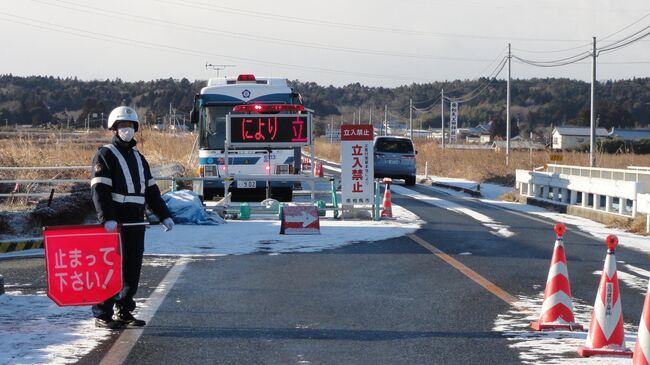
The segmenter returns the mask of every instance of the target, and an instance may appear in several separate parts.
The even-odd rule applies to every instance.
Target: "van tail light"
[[[413,154],[407,154],[402,156],[405,158],[415,158],[415,155]]]
[[[382,153],[375,153],[374,156],[377,157],[383,157],[386,156]]]

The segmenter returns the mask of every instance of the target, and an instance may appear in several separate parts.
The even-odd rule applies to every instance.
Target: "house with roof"
[[[639,141],[645,139],[650,139],[650,129],[619,129],[613,128],[609,135],[612,138],[616,138],[621,139],[625,141]]]
[[[560,150],[571,149],[575,148],[590,141],[590,127],[555,127],[552,134],[552,148]],[[606,139],[610,136],[608,132],[605,128],[596,128],[596,140],[598,141]]]

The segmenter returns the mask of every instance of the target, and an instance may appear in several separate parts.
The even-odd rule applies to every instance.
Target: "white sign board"
[[[637,210],[639,213],[650,214],[650,194],[637,194]]]
[[[347,205],[352,205],[356,204],[369,205],[373,204],[374,186],[373,187],[374,175],[374,154],[373,145],[374,131],[372,125],[341,125],[341,131],[340,135],[341,141],[341,188],[342,204]]]

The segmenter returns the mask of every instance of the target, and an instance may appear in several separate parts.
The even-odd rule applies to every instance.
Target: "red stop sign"
[[[122,288],[122,266],[121,243],[119,231],[110,233],[106,232],[102,225],[86,225],[84,226],[70,226],[46,227],[44,231],[44,242],[47,277],[47,296],[60,306],[76,306],[93,305],[104,301],[117,294]]]

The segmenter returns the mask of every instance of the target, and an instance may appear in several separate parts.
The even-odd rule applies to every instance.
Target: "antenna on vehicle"
[[[236,67],[236,65],[216,64],[207,63],[207,61],[206,60],[205,68],[208,69],[212,69],[216,71],[217,73],[217,77],[219,77],[219,71],[224,70],[228,67]]]

